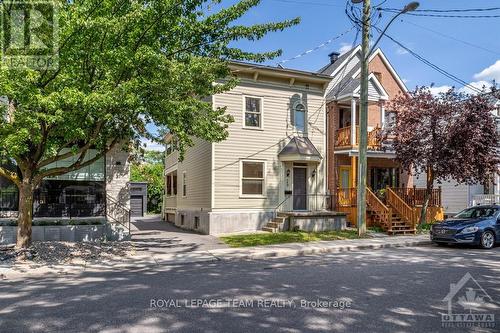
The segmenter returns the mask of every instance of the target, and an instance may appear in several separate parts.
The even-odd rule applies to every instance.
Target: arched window
[[[295,105],[294,110],[294,124],[298,132],[305,132],[305,128],[306,124],[305,125],[306,119],[306,109],[304,105],[300,102],[299,102]]]

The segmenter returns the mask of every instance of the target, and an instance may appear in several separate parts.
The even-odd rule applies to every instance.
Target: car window
[[[455,217],[460,218],[472,218],[489,217],[494,216],[498,210],[497,208],[489,207],[476,207],[472,208],[469,208],[464,210],[455,216]]]

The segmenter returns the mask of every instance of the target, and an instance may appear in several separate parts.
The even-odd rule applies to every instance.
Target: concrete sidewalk
[[[235,260],[248,260],[297,256],[327,253],[335,253],[371,249],[420,246],[431,244],[428,235],[419,235],[417,236],[402,236],[330,241],[324,241],[304,243],[293,243],[241,248],[232,248],[185,252],[157,253],[144,254],[140,252],[134,255],[98,261],[92,261],[50,266],[38,265],[28,262],[9,265],[0,263],[0,274],[5,276],[22,274],[37,275],[50,273],[63,274],[71,274],[86,271],[118,270],[127,269],[139,270],[160,269],[165,266],[174,265]]]

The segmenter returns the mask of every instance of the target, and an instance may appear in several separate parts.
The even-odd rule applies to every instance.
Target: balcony
[[[347,127],[341,128],[336,131],[335,143],[335,147],[339,149],[351,149],[355,148],[359,146],[359,126],[356,126],[356,130],[355,137],[352,131],[352,125]],[[372,130],[368,132],[368,150],[381,150],[382,143],[381,136],[381,128],[377,127]]]

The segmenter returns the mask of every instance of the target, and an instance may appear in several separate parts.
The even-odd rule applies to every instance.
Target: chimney
[[[339,52],[332,52],[328,55],[330,58],[330,63],[333,64],[338,58],[340,54]]]

